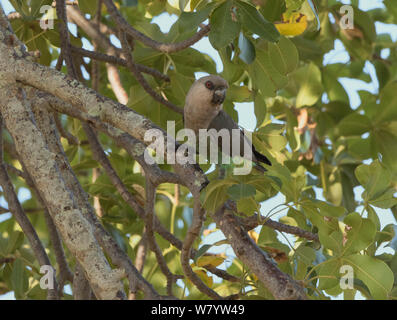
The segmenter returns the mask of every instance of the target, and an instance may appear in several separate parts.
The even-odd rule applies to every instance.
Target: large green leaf
[[[244,184],[238,184],[236,185],[230,186],[227,190],[227,194],[232,198],[230,199],[236,200],[236,201],[241,199],[251,197],[255,195],[256,191],[256,190],[252,185]]]
[[[249,3],[243,1],[237,0],[235,4],[237,8],[237,14],[239,19],[246,28],[253,33],[257,34],[262,38],[272,42],[275,42],[279,40],[280,36],[279,32],[272,23],[268,22],[254,6]]]
[[[209,35],[209,39],[212,45],[216,49],[220,49],[224,47],[233,41],[238,35],[240,31],[240,24],[237,20],[233,11],[233,0],[227,0],[213,11],[210,18],[211,31]]]
[[[390,269],[385,262],[369,256],[363,255],[356,254],[341,258],[344,264],[349,265],[354,269],[354,277],[359,279],[364,282],[369,289],[373,298],[376,299],[387,299],[389,293],[393,286],[394,278],[393,272]]]
[[[256,49],[256,58],[254,62],[249,65],[249,72],[253,80],[254,86],[260,90],[263,96],[268,96],[272,97],[276,95],[277,91],[285,86],[288,82],[288,78],[277,71],[273,66],[269,58],[267,51]]]
[[[395,99],[396,94],[397,90],[397,82],[391,82],[381,91],[380,98],[380,103],[377,107],[377,112],[375,113],[374,120],[375,123],[379,123],[387,121],[397,120],[397,99]]]
[[[227,188],[232,185],[239,182],[234,179],[224,179],[222,180],[217,180],[211,181],[205,189],[203,201],[203,207],[213,214],[216,210],[220,208],[228,198]]]
[[[268,51],[270,60],[274,67],[278,71],[282,74],[285,75],[289,74],[297,68],[299,61],[299,55],[297,50],[295,46],[292,41],[285,37],[281,37],[278,43],[272,44],[274,43],[269,43]]]

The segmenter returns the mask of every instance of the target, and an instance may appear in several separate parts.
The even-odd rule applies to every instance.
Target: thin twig
[[[58,114],[54,112],[53,116],[58,130],[61,136],[65,138],[68,142],[69,145],[79,145],[79,140],[68,131],[65,129],[64,128],[62,124]]]
[[[194,195],[193,219],[192,223],[188,230],[184,240],[183,245],[181,252],[181,262],[182,268],[185,274],[192,283],[202,292],[211,298],[218,300],[223,298],[213,290],[206,285],[204,283],[197,275],[192,269],[189,263],[189,259],[191,255],[191,249],[194,242],[199,235],[205,218],[205,212],[202,208],[200,202],[199,195]]]
[[[111,15],[117,26],[123,30],[135,39],[152,48],[158,51],[166,53],[171,53],[180,51],[189,47],[201,39],[210,32],[210,25],[205,26],[189,39],[182,41],[178,43],[173,43],[167,44],[158,42],[148,37],[137,30],[130,25],[123,17],[120,13],[117,8],[114,4],[112,0],[104,0],[106,6],[110,15]]]
[[[131,49],[127,40],[124,32],[120,32],[120,41],[122,45],[122,49],[124,54],[126,58],[128,67],[134,76],[148,94],[154,98],[157,101],[161,103],[166,106],[173,111],[181,114],[183,113],[183,109],[179,107],[165,99],[159,94],[152,89],[149,84],[137,68],[131,53]]]
[[[146,194],[145,215],[147,240],[151,250],[155,253],[156,258],[162,272],[167,278],[167,292],[168,296],[173,297],[172,286],[175,281],[184,277],[174,275],[169,269],[166,262],[161,250],[155,240],[153,231],[154,209],[155,202],[156,188],[154,184],[146,177],[146,184],[145,188]]]
[[[126,67],[128,66],[127,60],[118,57],[95,51],[85,50],[87,49],[80,48],[73,46],[71,46],[72,51],[83,56],[96,60],[119,65]],[[149,74],[155,77],[165,81],[170,81],[170,78],[166,75],[162,73],[155,69],[146,66],[141,64],[136,63],[135,65],[138,71],[144,73]]]

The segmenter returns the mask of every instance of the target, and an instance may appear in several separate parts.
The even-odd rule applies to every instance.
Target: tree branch
[[[218,300],[223,298],[213,290],[206,286],[202,280],[195,274],[190,265],[189,260],[191,253],[191,249],[193,244],[195,240],[199,235],[203,224],[205,219],[205,211],[201,207],[199,196],[198,194],[193,194],[194,198],[193,219],[192,224],[189,228],[187,232],[186,236],[184,240],[181,252],[181,262],[182,268],[185,274],[192,283],[202,292],[207,295],[211,298]]]
[[[227,202],[213,217],[217,225],[222,231],[228,240],[238,258],[241,259],[273,295],[275,299],[284,300],[307,299],[302,286],[288,275],[279,270],[276,265],[272,263],[270,259],[253,241],[248,235],[246,231],[242,228],[237,219],[229,209],[231,207]]]
[[[288,225],[269,219],[264,218],[262,217],[259,221],[257,215],[253,215],[247,218],[242,218],[238,217],[239,223],[243,226],[246,231],[251,230],[262,224],[265,226],[281,232],[292,234],[297,236],[303,238],[313,241],[319,242],[318,235],[308,231],[302,229],[298,227]]]
[[[0,181],[4,196],[15,219],[28,239],[32,249],[40,265],[51,266],[51,263],[39,238],[35,230],[30,221],[25,214],[16,194],[6,169],[3,158],[2,128],[3,126],[1,116],[0,119]],[[54,276],[54,288],[48,290],[47,298],[51,300],[59,298],[57,290],[58,286]]]
[[[183,115],[183,109],[182,109],[170,102],[164,98],[159,94],[152,89],[149,84],[142,75],[136,66],[131,53],[131,49],[126,38],[125,33],[120,32],[120,40],[122,45],[122,49],[127,61],[127,65],[131,72],[147,93],[157,101],[161,103],[173,111]]]
[[[83,56],[91,58],[91,59],[119,65],[126,67],[128,66],[127,60],[114,56],[95,51],[91,51],[73,46],[70,46],[73,52]],[[170,78],[166,75],[162,73],[155,69],[146,66],[141,64],[136,63],[135,66],[138,71],[144,73],[148,74],[165,81],[170,81]]]
[[[189,39],[176,43],[167,44],[158,42],[148,37],[137,30],[130,25],[122,16],[114,4],[112,0],[103,0],[107,8],[109,13],[115,22],[117,26],[123,30],[132,37],[136,40],[141,42],[147,46],[152,48],[158,51],[166,53],[171,53],[180,51],[189,47],[201,39],[210,32],[210,25],[205,26]]]

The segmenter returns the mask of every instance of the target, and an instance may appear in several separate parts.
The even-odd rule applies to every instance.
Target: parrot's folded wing
[[[240,152],[240,156],[244,157],[244,148],[247,143],[252,147],[252,153],[251,160],[255,162],[261,162],[268,165],[271,165],[271,162],[267,158],[267,157],[261,154],[255,149],[250,140],[246,137],[244,133],[239,127],[236,123],[225,111],[221,110],[215,118],[211,122],[207,130],[214,129],[218,131],[218,132],[223,129],[227,129],[229,131],[230,139],[229,144],[231,145],[233,135],[232,133],[232,129],[238,129],[240,132],[239,138],[240,148],[239,147]],[[221,149],[223,141],[222,140],[218,138],[218,144]]]

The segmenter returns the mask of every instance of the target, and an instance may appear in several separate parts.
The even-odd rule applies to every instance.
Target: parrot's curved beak
[[[226,94],[226,88],[222,88],[224,89],[219,89],[215,90],[213,95],[212,102],[213,104],[218,105],[222,104],[224,102]]]

